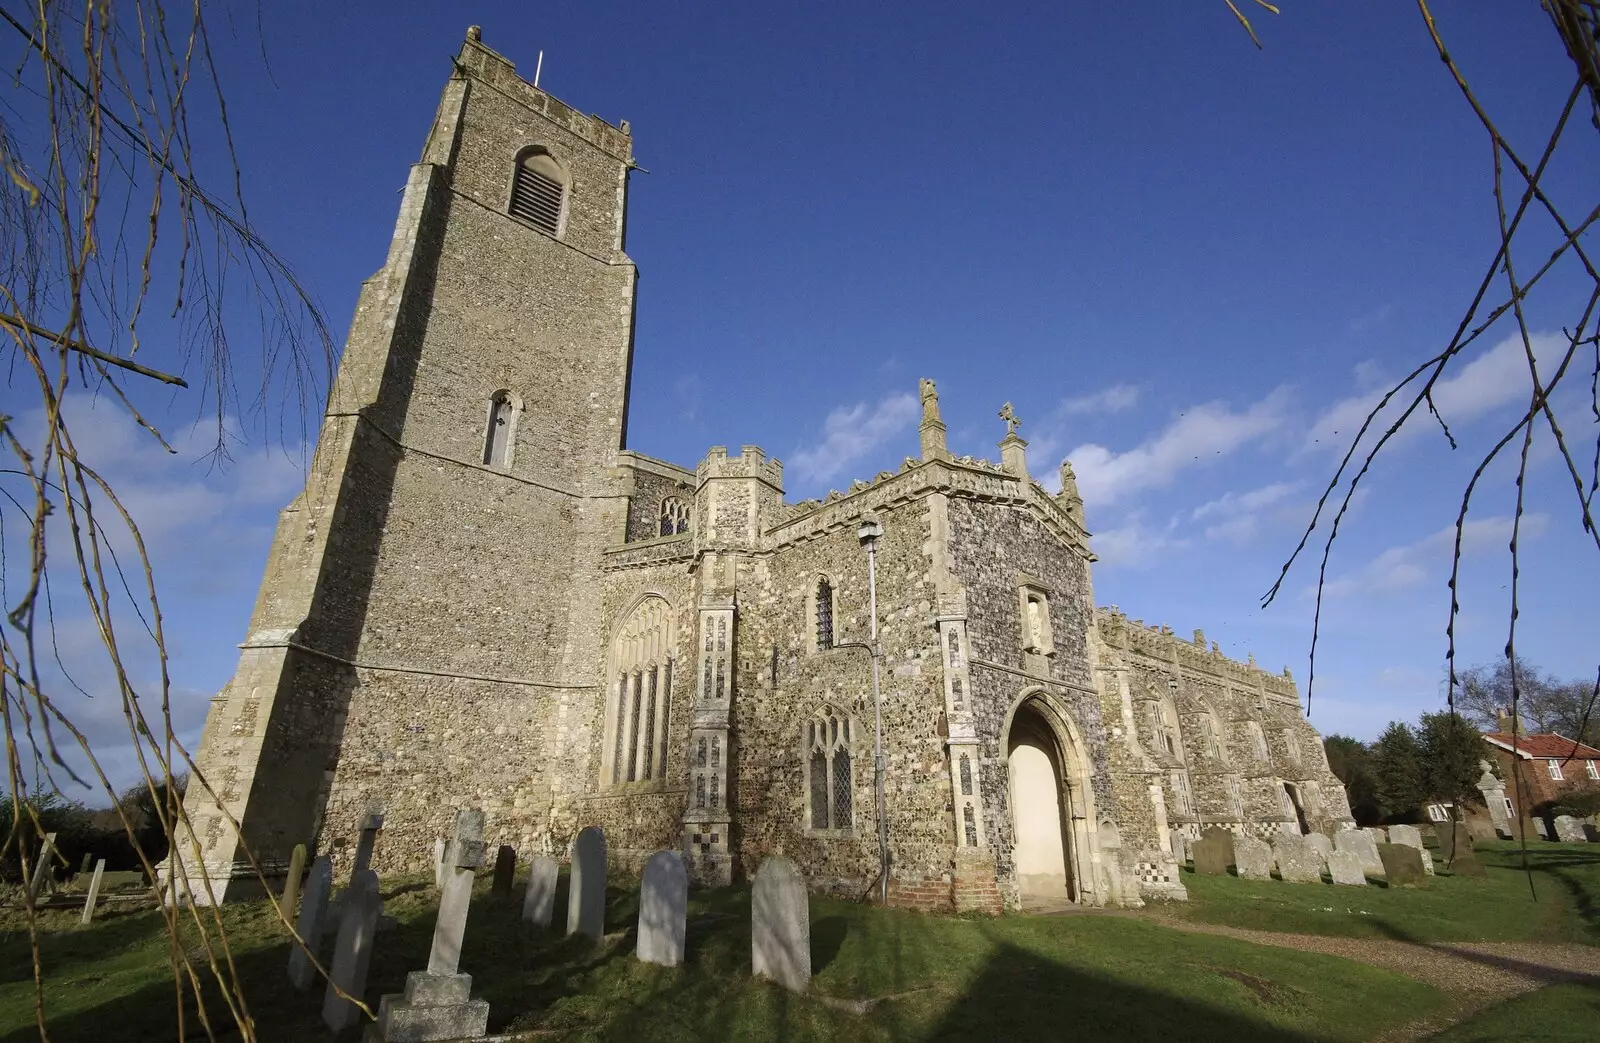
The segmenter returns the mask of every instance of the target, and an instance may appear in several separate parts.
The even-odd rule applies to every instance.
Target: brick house
[[[1555,734],[1517,735],[1514,740],[1510,732],[1493,732],[1482,735],[1494,761],[1497,772],[1505,782],[1509,797],[1516,791],[1512,770],[1514,764],[1521,762],[1520,774],[1525,811],[1539,811],[1560,797],[1585,790],[1600,788],[1600,750]]]

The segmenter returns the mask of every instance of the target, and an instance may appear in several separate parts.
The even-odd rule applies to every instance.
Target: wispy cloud
[[[1358,594],[1390,593],[1411,587],[1430,579],[1443,583],[1447,575],[1456,538],[1454,525],[1439,530],[1415,542],[1386,549],[1350,574],[1328,581],[1323,587],[1325,597],[1340,597]],[[1461,534],[1461,552],[1464,557],[1507,546],[1512,531],[1513,519],[1507,515],[1465,521]],[[1523,515],[1520,534],[1524,538],[1536,537],[1545,529],[1548,519],[1542,512]],[[1310,587],[1304,593],[1313,594],[1315,587]]]
[[[1120,383],[1091,394],[1066,399],[1060,405],[1059,412],[1065,415],[1119,412],[1135,406],[1141,395],[1141,387]]]
[[[1133,449],[1119,453],[1097,444],[1085,444],[1070,453],[1083,496],[1088,503],[1104,506],[1138,492],[1167,485],[1184,469],[1208,464],[1247,445],[1276,430],[1284,422],[1289,398],[1288,390],[1281,387],[1243,411],[1236,411],[1220,401],[1197,405],[1177,415],[1162,431]]]
[[[1305,484],[1300,481],[1272,483],[1243,493],[1229,492],[1198,507],[1191,513],[1191,520],[1207,523],[1203,534],[1209,539],[1227,539],[1240,542],[1255,536],[1260,529],[1263,514],[1298,491]]]
[[[820,441],[801,445],[789,455],[786,467],[803,484],[829,482],[909,428],[920,414],[919,398],[908,391],[889,395],[870,405],[864,402],[834,409],[825,419]]]
[[[1148,524],[1142,511],[1129,512],[1119,526],[1094,533],[1091,545],[1103,565],[1136,568],[1148,567],[1164,553],[1189,547],[1191,541],[1180,535],[1179,519],[1173,518],[1164,527]]]

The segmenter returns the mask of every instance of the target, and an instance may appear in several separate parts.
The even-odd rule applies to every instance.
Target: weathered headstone
[[[1378,875],[1383,873],[1383,866],[1377,852],[1374,838],[1365,830],[1340,831],[1334,837],[1335,852],[1349,852],[1357,858],[1363,872]],[[1329,866],[1332,871],[1332,862],[1330,857]]]
[[[1367,882],[1360,858],[1351,850],[1335,850],[1328,858],[1328,868],[1333,884],[1340,885],[1366,886]]]
[[[752,967],[754,975],[767,977],[791,991],[805,992],[811,976],[809,905],[805,880],[794,862],[782,855],[770,855],[757,871],[752,893]]]
[[[1586,842],[1595,843],[1600,843],[1600,828],[1593,823],[1587,822],[1581,823]]]
[[[1363,831],[1367,833],[1372,839],[1375,845],[1389,842],[1386,830],[1382,827],[1364,827]]]
[[[516,854],[514,849],[507,845],[501,845],[497,850],[492,880],[491,893],[495,897],[508,898],[512,892],[516,863]]]
[[[606,846],[603,833],[599,827],[589,826],[579,832],[573,843],[569,884],[569,901],[566,934],[582,933],[596,940],[602,939],[604,932],[606,869]]]
[[[1586,842],[1586,838],[1579,820],[1573,816],[1567,815],[1557,815],[1554,819],[1554,831],[1559,842],[1570,843]]]
[[[1278,866],[1280,877],[1287,882],[1321,883],[1325,860],[1319,849],[1307,842],[1307,837],[1281,836],[1274,841],[1273,854]]]
[[[1539,837],[1543,839],[1549,840],[1551,836],[1550,828],[1544,817],[1534,818],[1534,823]]]
[[[1420,830],[1416,826],[1400,824],[1388,827],[1389,843],[1413,847],[1419,851],[1423,849],[1423,843]]]
[[[1303,837],[1306,844],[1316,850],[1325,862],[1334,849],[1333,841],[1324,833],[1313,831]]]
[[[50,832],[45,835],[33,872],[28,884],[28,894],[30,901],[35,901],[46,880],[50,878],[52,871],[52,862],[56,856],[55,851],[56,832]]]
[[[1433,859],[1431,851],[1426,848],[1417,848],[1419,853],[1425,874],[1429,876],[1435,875]]]
[[[1488,819],[1473,816],[1464,823],[1470,836],[1476,841],[1488,841],[1498,839],[1498,832],[1493,822]]]
[[[377,875],[368,868],[356,873],[346,890],[343,913],[337,937],[321,1018],[331,1031],[338,1032],[352,1024],[359,1015],[359,1008],[339,993],[358,999],[365,993],[367,975],[381,902]]]
[[[436,887],[442,887],[444,882],[446,866],[447,842],[444,838],[436,838],[433,853],[433,862]]]
[[[1448,862],[1454,860],[1463,852],[1469,852],[1473,849],[1474,841],[1471,833],[1465,823],[1460,822],[1440,823],[1436,831],[1439,843],[1440,856]]]
[[[1412,886],[1426,886],[1426,876],[1423,863],[1423,850],[1409,845],[1397,844],[1378,845],[1378,854],[1383,865],[1389,887]]]
[[[88,925],[92,920],[107,861],[103,858],[97,862],[87,893],[81,920],[81,924]]]
[[[404,993],[382,996],[375,1030],[369,1030],[369,1038],[384,1043],[421,1043],[481,1036],[485,1033],[490,1005],[485,1001],[471,999],[472,976],[458,972],[476,867],[481,867],[485,848],[483,843],[484,815],[478,811],[464,811],[458,815],[456,840],[447,847],[455,861],[445,871],[445,879],[427,971],[408,973]]]
[[[647,863],[642,876],[637,934],[636,954],[641,961],[666,966],[682,965],[685,946],[688,878],[681,856],[672,851],[661,851],[654,854]]]
[[[557,861],[549,855],[534,856],[529,865],[529,875],[523,903],[522,919],[537,926],[547,928],[551,925],[559,868]]]
[[[1448,868],[1451,873],[1458,876],[1471,876],[1480,877],[1486,875],[1486,870],[1471,848],[1461,848],[1454,859],[1450,861]]]
[[[1231,837],[1226,841],[1204,835],[1200,840],[1194,842],[1192,856],[1195,872],[1202,875],[1228,875],[1229,866],[1234,863],[1234,845]]]
[[[305,886],[295,927],[297,935],[313,952],[317,950],[325,931],[324,927],[332,884],[332,869],[330,857],[322,854],[314,860]],[[289,978],[296,989],[305,989],[310,985],[315,972],[306,949],[297,942],[292,945],[288,965]]]
[[[93,861],[92,853],[86,852],[81,859],[79,868],[76,875],[80,876],[88,872]]]
[[[1253,879],[1270,880],[1274,863],[1271,845],[1264,841],[1253,837],[1239,837],[1234,842],[1234,851],[1238,876],[1243,879]]]
[[[295,917],[308,850],[304,844],[297,844],[293,850],[290,861],[279,906],[281,914],[285,920]]]
[[[1188,839],[1183,833],[1174,831],[1169,834],[1171,851],[1175,862],[1181,864],[1188,860]]]

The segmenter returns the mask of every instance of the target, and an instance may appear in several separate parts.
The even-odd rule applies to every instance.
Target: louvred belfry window
[[[546,233],[555,236],[560,233],[567,176],[552,156],[543,150],[534,150],[525,155],[518,163],[515,172],[509,209],[511,214],[529,222]]]

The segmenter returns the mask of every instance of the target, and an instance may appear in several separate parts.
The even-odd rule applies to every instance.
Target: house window
[[[1430,804],[1427,809],[1430,820],[1434,822],[1445,822],[1449,820],[1449,814],[1446,805],[1440,804]]]
[[[834,647],[834,593],[832,584],[824,577],[818,581],[815,592],[816,640],[818,650],[826,650]]]
[[[508,467],[511,462],[512,449],[514,442],[514,429],[518,405],[516,397],[509,390],[499,390],[491,398],[484,444],[483,464],[494,467]]]
[[[1505,807],[1505,811],[1509,817],[1515,817],[1514,805],[1510,798],[1502,797]]]
[[[678,535],[689,531],[689,511],[687,502],[680,497],[668,496],[661,501],[659,512],[659,536]]]
[[[1547,769],[1551,780],[1560,781],[1564,780],[1564,775],[1559,761],[1552,759],[1547,761]]]
[[[813,830],[848,830],[852,828],[854,791],[851,746],[852,726],[849,718],[831,707],[825,707],[806,723],[803,738],[806,750],[807,790],[810,805],[808,822]]]
[[[646,598],[629,614],[613,640],[611,658],[613,683],[608,718],[612,732],[603,757],[602,781],[611,785],[666,778],[667,740],[673,656],[673,622],[669,605],[657,595]]]
[[[567,174],[551,154],[544,148],[536,146],[527,150],[520,156],[515,169],[508,212],[551,236],[559,236],[564,216]]]
[[[1589,779],[1594,780],[1600,780],[1600,764],[1593,760],[1588,760],[1586,763],[1586,773]]]

